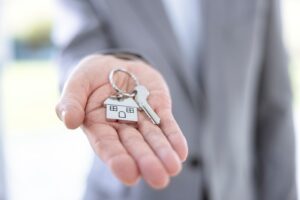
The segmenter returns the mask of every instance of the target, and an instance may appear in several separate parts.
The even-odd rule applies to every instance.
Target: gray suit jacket
[[[202,12],[204,20],[204,51],[202,56],[200,81],[189,69],[181,59],[181,52],[160,0],[59,0],[64,16],[59,19],[55,36],[57,43],[62,49],[60,60],[62,83],[72,68],[83,56],[101,51],[116,51],[136,52],[142,55],[163,74],[171,90],[174,114],[189,142],[190,156],[181,174],[173,179],[167,190],[155,191],[142,182],[130,188],[124,186],[114,179],[106,167],[96,157],[88,182],[86,199],[114,199],[147,200],[153,199],[180,200],[184,199],[197,200],[201,199],[204,193],[212,200],[296,200],[294,135],[291,111],[291,93],[288,76],[286,59],[281,38],[280,10],[278,0],[202,0]]]

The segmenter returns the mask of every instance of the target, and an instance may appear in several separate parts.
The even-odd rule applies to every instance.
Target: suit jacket
[[[96,158],[88,179],[86,199],[127,199],[134,200],[167,199],[181,199],[200,200],[203,195],[212,200],[253,200],[257,199],[268,200],[296,200],[294,134],[291,110],[291,94],[286,59],[281,36],[280,9],[278,0],[202,0],[202,6],[204,41],[204,50],[201,55],[201,79],[197,78],[181,58],[181,51],[160,0],[59,0],[63,15],[58,22],[55,36],[57,43],[62,49],[60,57],[61,83],[65,80],[69,72],[78,61],[86,55],[101,51],[117,52],[121,51],[138,53],[144,56],[165,78],[170,88],[173,102],[173,112],[188,141],[190,151],[190,155],[180,175],[172,179],[170,186],[164,190],[158,191],[151,189],[142,181],[135,187],[125,187],[116,180],[102,162]]]

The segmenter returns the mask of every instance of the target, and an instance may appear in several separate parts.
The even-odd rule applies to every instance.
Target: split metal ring
[[[113,70],[112,70],[109,75],[109,81],[113,89],[117,92],[117,96],[122,97],[134,97],[135,95],[134,91],[133,91],[130,93],[119,88],[115,83],[113,78],[116,73],[118,72],[122,72],[130,76],[130,78],[134,80],[136,86],[139,85],[138,78],[137,80],[136,76],[125,69],[123,68],[118,68]]]

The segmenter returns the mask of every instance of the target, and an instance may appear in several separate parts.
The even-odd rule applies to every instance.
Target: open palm
[[[170,176],[173,176],[179,173],[181,169],[181,161],[185,160],[187,156],[187,146],[186,141],[171,112],[171,100],[168,89],[161,75],[155,70],[148,65],[141,61],[131,61],[119,59],[112,56],[93,55],[88,57],[78,64],[66,83],[64,89],[62,96],[56,108],[57,114],[67,127],[72,129],[80,126],[85,132],[92,147],[96,153],[109,167],[118,179],[128,185],[133,185],[141,176],[151,186],[155,188],[162,188],[168,185]],[[115,92],[109,83],[108,78],[109,72],[117,67],[122,67],[135,74],[141,84],[147,87],[150,92],[148,102],[161,119],[160,126],[154,125],[144,112],[138,112],[138,123],[125,123],[121,121],[110,121],[105,118],[105,108],[103,102]],[[115,79],[118,86],[127,90],[131,90],[133,85],[129,77],[123,74],[117,74]]]

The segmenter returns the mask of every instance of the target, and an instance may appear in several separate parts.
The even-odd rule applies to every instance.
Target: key
[[[149,92],[146,87],[142,86],[143,85],[139,85],[135,87],[136,94],[134,99],[138,105],[146,114],[151,120],[153,124],[159,125],[160,123],[160,119],[159,117],[151,107],[148,103],[147,101],[148,95],[149,97]]]

